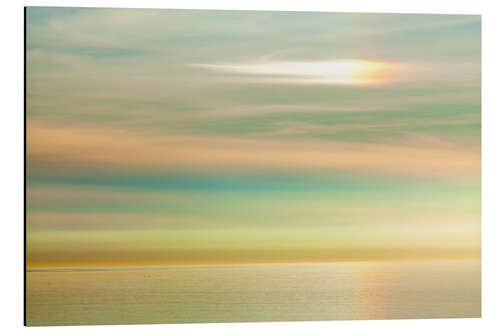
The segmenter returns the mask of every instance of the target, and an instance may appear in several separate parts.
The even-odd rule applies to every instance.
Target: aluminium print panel
[[[181,323],[481,317],[481,59],[481,16],[469,15],[398,14],[32,7],[26,8],[26,326],[69,325]]]

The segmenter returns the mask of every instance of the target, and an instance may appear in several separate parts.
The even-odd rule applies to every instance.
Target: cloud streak
[[[202,64],[193,64],[192,66],[211,70],[236,74],[242,74],[254,76],[263,76],[267,77],[267,81],[274,81],[281,80],[282,83],[295,84],[336,84],[359,85],[383,84],[389,81],[387,73],[399,65],[363,60],[348,60],[313,61],[315,62],[278,62],[278,61],[263,63],[235,64],[218,65]]]
[[[158,137],[139,135],[119,129],[77,126],[65,126],[55,127],[30,122],[28,126],[27,147],[27,157],[31,167],[36,169],[37,164],[57,165],[80,166],[102,166],[110,168],[119,167],[135,169],[146,168],[160,169],[165,168],[192,168],[196,169],[213,168],[241,168],[245,169],[264,168],[291,170],[314,170],[333,171],[337,169],[350,170],[363,173],[382,173],[421,176],[456,177],[475,178],[480,169],[480,151],[473,149],[459,151],[446,145],[436,145],[431,148],[427,146],[387,144],[365,144],[326,142],[284,142],[273,140],[261,140],[171,135]]]
[[[252,83],[297,85],[354,85],[363,86],[397,84],[408,84],[438,82],[452,82],[462,78],[471,81],[479,79],[477,63],[440,64],[383,62],[359,59],[336,59],[334,60],[310,61],[272,61],[252,63],[217,64],[191,64],[192,67],[213,71],[222,75],[219,79],[221,83],[233,82]],[[232,76],[225,76],[221,74],[232,74]]]

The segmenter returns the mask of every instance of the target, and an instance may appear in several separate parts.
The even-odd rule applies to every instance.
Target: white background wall
[[[214,332],[270,332],[274,331],[299,332],[399,332],[500,332],[500,190],[500,102],[500,69],[500,3],[493,0],[418,0],[414,1],[396,0],[350,0],[346,1],[292,0],[249,0],[234,1],[211,0],[117,1],[97,0],[35,1],[3,0],[0,6],[0,58],[0,102],[2,106],[0,110],[0,178],[0,243],[2,247],[0,271],[0,329],[4,332],[17,332],[23,330],[30,330],[38,332],[82,332],[90,329],[94,332]],[[23,305],[23,37],[23,9],[24,5],[166,8],[231,9],[370,12],[438,13],[461,14],[483,14],[483,105],[482,110],[483,152],[483,319],[398,320],[277,323],[158,325],[26,328],[22,327]]]

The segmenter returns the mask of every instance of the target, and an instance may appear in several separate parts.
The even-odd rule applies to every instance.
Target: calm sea
[[[454,262],[364,262],[336,263],[193,266],[156,268],[99,270],[93,271],[32,271],[27,273],[27,315],[28,325],[63,325],[173,323],[328,320],[477,317],[481,316],[481,270],[479,261],[458,261]]]

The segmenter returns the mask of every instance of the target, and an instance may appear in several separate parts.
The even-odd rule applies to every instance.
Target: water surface
[[[35,270],[27,273],[27,325],[145,324],[151,323],[197,323],[220,322],[330,320],[476,317],[481,315],[480,261],[455,261],[451,262],[365,262],[290,264],[272,264],[168,267],[163,268],[72,270]]]

